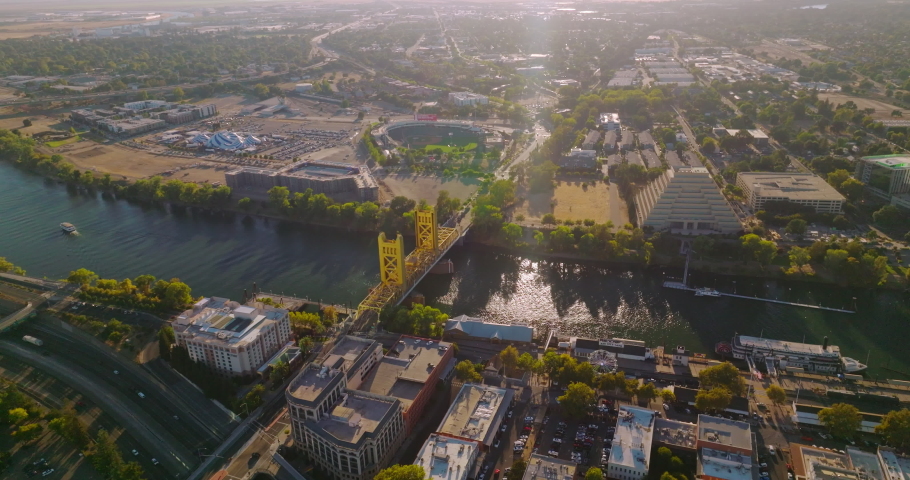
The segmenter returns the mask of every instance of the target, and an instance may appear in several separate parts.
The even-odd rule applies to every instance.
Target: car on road
[[[137,394],[139,397],[143,399],[146,398],[145,394],[143,392],[139,391],[138,393],[137,391]]]
[[[131,452],[134,456],[138,456],[139,454],[139,453],[137,449],[132,449]]]
[[[118,370],[114,370],[113,372],[115,375],[119,375],[119,371]]]
[[[53,468],[49,468],[51,469],[46,470],[43,472],[42,473],[42,477],[45,477],[50,475],[56,470]]]
[[[775,447],[773,445],[769,445],[768,448],[768,452],[773,455],[774,454],[776,453]]]
[[[160,462],[155,458],[152,458],[151,461],[153,465],[159,465]]]
[[[494,448],[498,448],[500,444],[500,440],[496,440],[494,444]]]
[[[768,468],[768,464],[766,462],[762,462],[761,464],[760,462],[760,467],[763,468]]]

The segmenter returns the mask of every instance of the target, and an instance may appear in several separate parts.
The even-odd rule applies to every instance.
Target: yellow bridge
[[[458,239],[460,235],[458,228],[438,227],[436,213],[433,206],[415,210],[415,220],[417,244],[415,250],[405,257],[403,238],[400,233],[393,239],[387,239],[384,233],[380,233],[378,244],[381,280],[379,284],[371,289],[365,299],[361,302],[355,315],[355,328],[361,329],[363,325],[373,314],[377,315],[384,307],[397,304],[409,293]]]

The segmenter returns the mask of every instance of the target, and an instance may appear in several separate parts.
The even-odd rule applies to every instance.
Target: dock
[[[770,303],[814,309],[842,313],[855,313],[855,311],[843,309],[813,305],[759,297],[752,297],[722,292],[718,292],[720,296],[759,301]],[[663,287],[693,292],[697,289],[689,287],[682,282],[672,281],[667,281],[663,283]]]

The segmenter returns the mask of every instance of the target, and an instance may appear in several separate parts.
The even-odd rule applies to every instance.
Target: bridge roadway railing
[[[405,259],[405,282],[401,285],[396,285],[381,283],[371,289],[367,296],[361,303],[356,314],[354,325],[354,330],[362,330],[367,319],[373,318],[370,312],[378,312],[388,305],[393,305],[401,302],[451,248],[459,238],[460,234],[457,228],[439,227],[437,231],[438,243],[438,248],[434,251],[415,249]]]

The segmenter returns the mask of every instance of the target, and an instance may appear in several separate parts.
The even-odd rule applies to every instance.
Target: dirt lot
[[[598,223],[612,221],[614,225],[621,226],[629,221],[626,203],[619,197],[617,188],[600,182],[590,185],[590,179],[579,177],[565,177],[557,180],[557,185],[553,191],[533,194],[518,193],[519,198],[524,198],[513,213],[513,218],[520,214],[525,216],[524,223],[539,224],[544,214],[553,213],[558,221],[591,219]],[[588,181],[587,187],[582,185]]]
[[[83,141],[53,149],[43,149],[48,153],[60,153],[79,170],[91,170],[97,174],[110,173],[116,179],[136,179],[150,177],[178,167],[187,167],[200,161],[194,158],[184,158],[161,155],[118,145],[104,145],[91,141]],[[185,181],[206,182],[224,181],[224,171],[213,168],[186,168],[171,176]]]
[[[36,114],[32,115],[27,115],[22,114],[13,116],[5,116],[0,119],[0,129],[16,129],[25,134],[33,134],[50,130],[57,130],[64,131],[69,129],[70,125],[62,122],[59,116],[52,116]],[[23,127],[23,121],[28,118],[32,123],[32,127]]]
[[[389,189],[383,189],[383,202],[391,199],[386,197],[390,191],[392,196],[404,196],[418,201],[425,200],[431,204],[435,204],[439,192],[445,190],[449,192],[451,197],[459,199],[463,201],[476,191],[480,182],[476,179],[444,178],[433,176],[425,176],[409,174],[394,174],[376,177]]]
[[[820,62],[813,58],[803,51],[798,50],[797,48],[779,44],[768,41],[765,41],[761,46],[750,47],[756,54],[763,53],[767,54],[772,60],[776,60],[782,57],[786,59],[799,59],[805,65],[809,65]]]
[[[859,97],[852,96],[840,93],[819,93],[819,98],[828,100],[836,105],[845,103],[852,100],[857,105],[859,109],[873,108],[876,112],[871,115],[874,120],[889,120],[895,118],[890,115],[893,110],[901,110],[905,118],[910,114],[910,110],[901,109],[893,105],[881,101]]]

